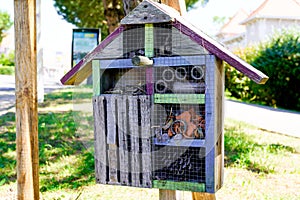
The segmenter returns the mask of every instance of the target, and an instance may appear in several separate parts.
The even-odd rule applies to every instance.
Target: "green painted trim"
[[[145,24],[145,56],[149,58],[155,57],[154,56],[154,41],[153,36],[154,38],[154,33],[153,33],[154,31],[153,24]]]
[[[205,94],[154,94],[154,103],[158,103],[165,104],[163,103],[181,104],[205,104]]]
[[[205,185],[204,183],[186,182],[179,182],[164,180],[153,180],[152,183],[152,187],[154,188],[170,190],[179,190],[186,191],[201,192],[205,192]]]
[[[92,70],[93,86],[93,96],[99,96],[100,94],[100,61],[98,60],[93,60],[92,63]]]

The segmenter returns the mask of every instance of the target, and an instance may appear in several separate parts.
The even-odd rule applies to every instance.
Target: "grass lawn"
[[[95,184],[94,171],[93,144],[93,120],[91,108],[91,88],[81,88],[77,89],[67,89],[59,90],[47,95],[44,103],[39,106],[39,137],[40,159],[40,189],[42,199],[120,199],[124,200],[133,199],[153,200],[158,198],[158,190],[116,186],[100,185]],[[267,132],[241,122],[225,119],[225,176],[223,188],[216,193],[217,199],[288,199],[300,199],[300,139]],[[0,117],[0,199],[15,199],[16,190],[15,131],[15,113],[10,112]],[[181,191],[178,195],[182,197],[189,197],[190,193]]]

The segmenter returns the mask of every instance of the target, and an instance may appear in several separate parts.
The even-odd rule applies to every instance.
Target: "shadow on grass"
[[[15,154],[16,146],[15,142],[16,138],[14,122],[15,122],[15,113],[10,113],[5,114],[0,117],[0,186],[8,182],[15,181],[16,179],[16,174],[15,170],[16,164],[16,156]]]
[[[79,135],[77,133],[78,124],[76,124],[75,119],[82,113],[69,111],[69,112],[43,114],[39,116],[39,129],[40,151],[40,166],[51,164],[55,168],[62,168],[57,170],[57,176],[53,175],[53,171],[47,172],[45,170],[41,176],[41,192],[65,188],[70,188],[74,189],[92,182],[95,182],[94,177],[94,158],[91,150],[85,148],[84,143],[89,142],[84,140],[91,140],[88,138],[83,138]],[[74,163],[68,164],[68,161],[64,161],[63,157],[74,156]],[[65,175],[67,172],[66,166],[70,165],[72,174]],[[87,126],[82,129],[86,132],[94,126],[89,127]],[[93,122],[92,115],[85,120]],[[64,166],[61,162],[66,162]]]
[[[48,107],[54,103],[56,104],[54,105],[62,105],[68,103],[80,103],[83,101],[90,101],[90,100],[92,97],[92,92],[90,87],[87,87],[85,92],[76,92],[76,89],[69,89],[66,91],[58,91],[50,93],[45,95],[45,100],[44,102],[39,104],[39,107]]]
[[[67,176],[61,177],[60,175],[56,176],[55,176],[50,172],[42,174],[44,178],[41,181],[41,186],[40,191],[43,192],[64,189],[62,188],[76,189],[82,186],[92,184],[90,183],[95,183],[94,164],[94,158],[93,153],[87,150],[86,151],[79,154],[78,155],[76,163],[74,163],[73,170],[72,174]]]
[[[250,136],[242,132],[238,128],[232,127],[225,130],[224,142],[225,148],[225,166],[232,166],[246,169],[253,172],[257,173],[261,173],[265,174],[274,173],[274,167],[257,162],[253,161],[253,157],[257,157],[259,161],[260,160],[266,160],[265,155],[278,154],[286,152],[295,153],[295,149],[291,147],[279,144],[259,144]]]
[[[39,121],[38,125],[39,129],[39,146],[40,168],[40,181],[41,191],[55,190],[61,188],[76,188],[89,183],[94,182],[94,159],[92,151],[85,148],[83,144],[87,138],[83,138],[77,135],[77,125],[74,120],[75,117],[82,114],[80,112],[76,112],[68,111],[70,112],[50,113],[52,112],[39,114]],[[0,117],[0,186],[4,184],[12,182],[16,180],[16,146],[15,141],[16,137],[15,122],[15,113],[8,113]],[[72,174],[64,176],[65,170],[61,164],[63,157],[67,157],[72,155],[77,161],[71,166],[72,170]],[[49,168],[50,164],[57,171],[49,171],[43,169],[45,168]],[[93,127],[84,127],[86,130]],[[87,120],[92,121],[89,117]],[[69,165],[69,163],[65,163],[65,165]]]

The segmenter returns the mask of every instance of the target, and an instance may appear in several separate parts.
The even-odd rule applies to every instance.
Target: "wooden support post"
[[[205,193],[193,192],[192,195],[192,199],[195,200],[214,200],[216,199],[215,194]]]
[[[176,190],[165,190],[159,189],[159,199],[162,200],[176,200]]]
[[[181,15],[185,15],[186,13],[186,9],[185,0],[161,0],[161,3],[165,4],[173,8],[178,11]]]
[[[39,160],[38,156],[39,152],[38,147],[38,125],[37,102],[37,75],[36,52],[36,0],[14,0],[14,14],[15,36],[15,61],[16,99],[16,140],[17,162],[17,195],[18,199],[39,199]]]

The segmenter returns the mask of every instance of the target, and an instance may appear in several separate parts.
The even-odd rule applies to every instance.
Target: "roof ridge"
[[[261,4],[253,11],[252,11],[248,17],[249,18],[253,17],[254,16],[260,12],[258,11],[260,11],[266,6],[269,1],[270,0],[265,0],[265,1],[261,3],[263,4]]]
[[[299,6],[300,6],[300,0],[294,0]]]
[[[246,10],[245,12],[245,9],[241,8],[231,17],[230,18],[227,23],[224,24],[221,28],[219,32],[223,32],[221,31],[227,28],[225,27],[229,27],[227,26],[230,25],[235,18],[239,15],[240,15],[242,11],[245,15],[249,16],[249,14]]]

